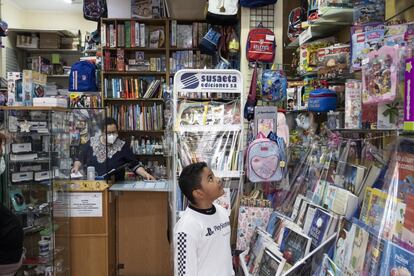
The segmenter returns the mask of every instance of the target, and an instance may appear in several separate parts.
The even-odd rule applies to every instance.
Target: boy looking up
[[[216,177],[205,162],[201,162],[192,164],[184,168],[179,178],[179,185],[182,192],[188,200],[189,204],[174,229],[174,250],[175,276],[227,276],[234,275],[232,265],[232,259],[230,245],[230,231],[231,233],[229,218],[224,208],[212,203],[218,198],[224,194],[223,185],[220,179]]]

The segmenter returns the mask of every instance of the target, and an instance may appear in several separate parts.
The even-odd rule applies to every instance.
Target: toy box
[[[365,24],[371,22],[385,22],[385,0],[354,0],[354,24],[358,25],[361,24]]]
[[[352,42],[351,65],[352,71],[356,71],[361,70],[362,66],[362,61],[366,58],[368,53],[373,50],[378,49],[383,41],[384,35],[384,25],[381,23],[373,23],[360,26],[353,26],[351,30],[351,44]]]
[[[350,0],[318,0],[319,11],[320,13],[322,12],[323,14],[324,9],[332,7],[344,8],[348,8],[352,7],[352,1]]]
[[[362,83],[357,80],[347,80],[346,84],[345,97],[345,129],[360,129],[362,126],[361,118],[362,112],[362,100],[361,102]]]
[[[326,47],[327,47],[335,42],[335,38],[331,37],[330,38],[319,40],[316,41],[308,44],[305,44],[300,47],[299,64],[298,70],[299,74],[306,74],[304,73],[316,71],[318,63],[318,56],[317,54],[319,49]]]
[[[369,53],[367,59],[364,60],[364,64],[362,72],[363,87],[362,98],[364,104],[383,103],[387,103],[391,102],[395,99],[397,92],[397,86],[400,60],[399,55],[399,50],[394,47],[384,46],[377,51],[373,51]]]
[[[342,45],[338,44],[333,46],[328,47],[319,49],[317,53],[318,57],[318,74],[319,78],[324,79],[331,79],[346,75],[349,73],[350,61],[350,45]]]
[[[10,106],[19,106],[23,105],[23,92],[22,77],[22,73],[20,72],[7,72],[8,93],[7,105]]]

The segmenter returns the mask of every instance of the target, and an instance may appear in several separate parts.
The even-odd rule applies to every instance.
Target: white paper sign
[[[102,217],[103,215],[102,209],[103,204],[102,193],[94,193],[78,192],[74,193],[68,193],[69,199],[69,205],[70,217]]]

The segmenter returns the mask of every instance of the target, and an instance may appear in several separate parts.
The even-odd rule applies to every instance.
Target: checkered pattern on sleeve
[[[187,249],[187,234],[183,232],[179,232],[178,234],[177,241],[177,262],[178,272],[178,276],[182,276],[186,275],[186,269]]]

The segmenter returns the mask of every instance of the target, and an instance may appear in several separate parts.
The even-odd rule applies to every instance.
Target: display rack
[[[213,170],[214,174],[218,177],[233,179],[241,179],[243,172],[242,148],[244,136],[241,101],[244,97],[242,75],[238,70],[188,69],[177,71],[174,77],[173,104],[173,120],[174,132],[173,155],[173,180],[171,190],[170,203],[170,207],[172,211],[172,226],[174,226],[179,217],[179,212],[185,208],[180,190],[178,186],[178,176],[183,166],[189,165],[186,163],[205,161]],[[183,113],[194,113],[190,117],[194,118],[198,116],[196,110],[191,108],[194,103],[205,105],[205,117],[211,116],[211,107],[216,103],[219,110],[227,103],[233,103],[233,113],[230,113],[231,118],[226,122],[219,120],[223,119],[223,115],[217,116],[218,122],[213,119],[202,122],[197,125],[184,125],[183,120],[189,117]],[[218,161],[214,159],[213,155],[210,151],[225,146],[221,151],[222,157],[228,156],[233,162],[232,166],[217,167]],[[187,137],[192,137],[196,140],[190,144],[192,149],[197,149],[196,153],[187,148],[181,148],[187,141]],[[228,143],[223,143],[214,144],[215,137],[219,137],[221,135],[225,135]],[[183,161],[183,152],[192,156],[191,160]],[[216,78],[216,82],[206,80],[212,77]],[[220,99],[220,102],[214,102],[215,98]],[[225,101],[225,97],[230,95],[229,99]],[[229,152],[229,145],[233,145]],[[191,100],[196,98],[196,102]],[[190,107],[187,108],[188,103]]]
[[[1,112],[5,112],[6,140],[6,187],[8,202],[11,210],[22,220],[24,232],[24,246],[26,250],[26,256],[21,269],[22,273],[26,274],[34,273],[35,269],[45,275],[70,275],[70,231],[69,214],[67,208],[69,200],[66,196],[67,186],[63,185],[59,188],[54,186],[55,180],[64,183],[69,181],[71,166],[71,161],[69,153],[69,114],[68,110],[60,108],[22,107],[2,107]]]

